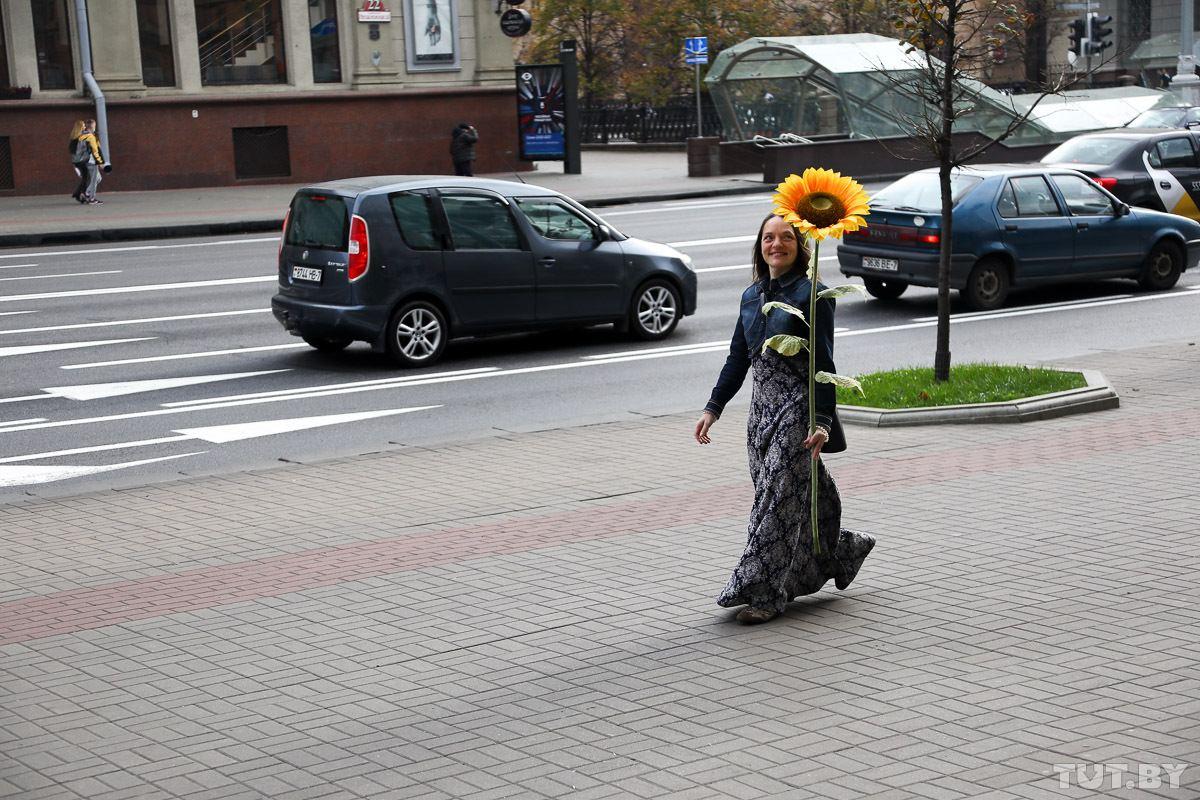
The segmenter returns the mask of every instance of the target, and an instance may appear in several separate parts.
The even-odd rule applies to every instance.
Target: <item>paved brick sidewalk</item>
[[[716,444],[702,449],[689,442],[692,414],[496,438],[435,449],[417,448],[254,473],[0,508],[0,796],[19,798],[734,798],[1200,798],[1200,565],[1195,480],[1200,460],[1200,348],[1182,344],[1073,361],[1102,370],[1123,396],[1120,410],[1031,424],[850,431],[851,452],[829,459],[844,496],[846,525],[877,534],[881,541],[853,587],[801,600],[771,625],[745,629],[712,603],[742,547],[749,496],[741,413],[733,409],[714,429]],[[1138,764],[1186,764],[1177,788],[1161,786],[1084,788],[1104,763],[1130,765],[1118,783],[1137,779]],[[1088,765],[1062,788],[1054,764]]]

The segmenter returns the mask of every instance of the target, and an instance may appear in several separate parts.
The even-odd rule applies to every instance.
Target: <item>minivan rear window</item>
[[[338,195],[308,194],[297,194],[292,203],[288,227],[285,237],[285,244],[325,250],[347,251],[348,245],[349,219],[344,199]]]

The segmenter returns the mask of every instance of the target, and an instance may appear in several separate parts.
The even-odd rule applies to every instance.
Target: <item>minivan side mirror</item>
[[[1125,203],[1119,202],[1115,204],[1114,212],[1116,217],[1120,217],[1128,215],[1130,212],[1130,207]]]

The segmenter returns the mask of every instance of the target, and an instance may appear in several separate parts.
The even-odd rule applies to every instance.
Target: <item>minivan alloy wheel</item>
[[[636,311],[638,327],[651,336],[662,336],[669,332],[674,326],[678,318],[678,302],[673,292],[665,284],[655,283],[647,286],[642,292],[637,302]]]
[[[396,329],[397,346],[404,355],[414,359],[424,359],[436,352],[442,336],[441,324],[427,309],[417,308],[410,311],[401,318]]]
[[[439,359],[445,347],[447,334],[444,318],[437,308],[425,301],[416,301],[406,305],[396,312],[389,325],[388,336],[388,349],[393,358],[404,366],[421,366],[433,363]]]

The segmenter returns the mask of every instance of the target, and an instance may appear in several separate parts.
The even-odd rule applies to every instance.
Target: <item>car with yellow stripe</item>
[[[1085,174],[1126,204],[1171,213],[1200,220],[1200,131],[1180,129],[1143,129],[1123,128],[1118,130],[1083,134],[1068,140],[1045,155],[1040,162],[1046,167],[1072,169]]]

